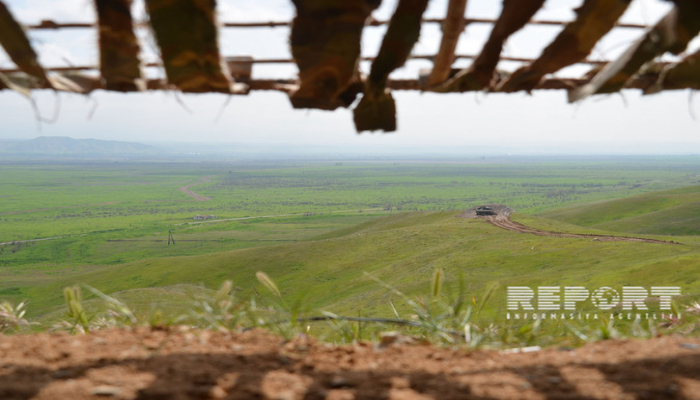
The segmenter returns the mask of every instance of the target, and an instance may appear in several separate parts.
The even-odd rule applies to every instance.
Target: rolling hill
[[[89,284],[107,293],[115,293],[129,304],[144,312],[155,302],[166,308],[175,306],[169,302],[176,298],[181,306],[184,300],[182,284],[214,288],[228,278],[241,288],[240,296],[249,296],[256,283],[255,271],[264,271],[277,282],[285,297],[291,302],[303,295],[305,305],[316,310],[324,309],[356,314],[360,309],[364,315],[392,316],[389,299],[397,299],[389,291],[367,277],[365,271],[410,295],[426,294],[435,267],[445,270],[447,293],[455,294],[459,275],[462,275],[469,295],[479,297],[491,283],[497,282],[501,286],[491,306],[492,312],[504,311],[505,286],[582,285],[593,288],[620,285],[680,285],[685,293],[700,293],[697,271],[700,266],[700,240],[690,237],[681,238],[684,245],[594,241],[589,239],[546,237],[508,231],[491,225],[483,220],[458,218],[457,212],[436,213],[403,213],[370,221],[357,226],[295,243],[230,251],[199,256],[146,259],[121,265],[84,267],[77,272],[39,276],[27,274],[2,283],[2,290],[31,300],[31,311],[35,316],[49,311],[61,303],[62,288],[77,282]],[[522,216],[521,223],[538,222],[536,217]],[[556,224],[550,222],[550,228],[556,229]]]
[[[538,216],[577,225],[606,231],[680,236],[685,235],[700,235],[700,185],[671,190],[654,192],[632,197],[568,207],[543,213]]]

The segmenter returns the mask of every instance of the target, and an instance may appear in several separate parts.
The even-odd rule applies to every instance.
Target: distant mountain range
[[[0,154],[11,155],[74,156],[119,156],[152,155],[167,153],[167,151],[151,146],[138,143],[117,141],[108,141],[92,139],[75,139],[68,137],[59,137],[40,137],[29,140],[0,141]]]
[[[697,146],[691,143],[678,147],[672,144],[638,145],[629,144],[626,151],[616,153],[616,145],[606,149],[591,150],[582,145],[577,148],[566,144],[561,145],[537,143],[527,146],[488,145],[460,146],[372,145],[359,143],[354,145],[342,144],[313,144],[280,142],[260,143],[158,142],[146,144],[132,142],[90,139],[77,139],[59,136],[47,136],[28,140],[0,139],[0,156],[25,158],[27,155],[42,158],[58,158],[143,157],[150,158],[175,157],[179,159],[200,160],[204,159],[269,160],[313,159],[326,160],[372,160],[433,159],[493,156],[500,157],[520,156],[525,157],[576,155],[588,156],[649,155],[692,155],[697,158]]]

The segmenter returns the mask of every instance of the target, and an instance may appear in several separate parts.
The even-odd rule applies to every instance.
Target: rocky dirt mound
[[[175,328],[164,330],[139,329],[102,330],[89,335],[41,334],[0,337],[0,398],[5,399],[284,399],[534,399],[566,398],[573,399],[700,398],[700,339],[665,337],[642,341],[608,341],[590,344],[578,349],[549,349],[531,352],[509,353],[482,350],[476,351],[441,349],[426,345],[389,345],[383,348],[367,343],[336,347],[301,338],[286,343],[267,332],[257,331],[233,334]]]
[[[666,241],[654,239],[622,236],[585,234],[582,234],[545,231],[523,225],[510,219],[513,210],[503,205],[488,205],[497,214],[493,216],[476,216],[476,207],[468,210],[460,214],[459,217],[464,218],[479,218],[484,219],[493,225],[500,228],[521,233],[525,233],[543,236],[566,238],[581,238],[590,239],[596,241],[615,241],[638,242],[664,244],[682,244],[674,241]]]

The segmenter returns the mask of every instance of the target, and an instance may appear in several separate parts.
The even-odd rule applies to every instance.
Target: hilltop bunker
[[[477,216],[491,216],[496,215],[496,212],[489,206],[478,206],[475,211]]]
[[[510,215],[513,211],[513,210],[505,205],[501,204],[481,204],[483,205],[476,206],[469,209],[460,214],[459,217],[466,218],[486,217],[493,216],[497,216],[501,215],[506,216]]]

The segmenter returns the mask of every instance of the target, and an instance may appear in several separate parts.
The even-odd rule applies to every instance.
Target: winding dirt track
[[[681,243],[670,241],[666,241],[655,239],[633,237],[606,235],[581,234],[546,231],[529,227],[511,220],[510,217],[512,210],[504,206],[496,205],[491,205],[497,215],[491,216],[476,216],[475,210],[469,210],[461,215],[465,218],[478,218],[487,220],[491,224],[500,228],[516,232],[552,237],[567,238],[577,238],[590,239],[596,241],[613,241],[636,242],[680,245]]]
[[[187,185],[179,188],[178,190],[197,201],[210,201],[211,198],[201,195],[191,190],[190,188],[196,186],[206,183],[211,182],[210,177],[203,177],[198,182]]]
[[[486,217],[488,222],[497,227],[508,230],[523,233],[527,233],[541,236],[545,236],[567,238],[586,238],[601,241],[615,241],[638,242],[664,244],[681,244],[673,241],[665,241],[654,239],[631,237],[602,235],[566,233],[545,231],[529,227],[513,221],[506,215],[498,215],[496,216],[490,216]]]

